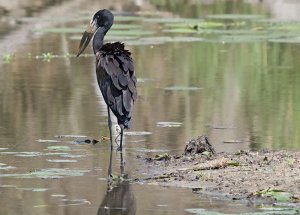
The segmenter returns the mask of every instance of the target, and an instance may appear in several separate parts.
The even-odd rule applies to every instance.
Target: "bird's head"
[[[96,13],[95,13],[88,26],[82,37],[79,47],[79,51],[78,52],[77,57],[83,52],[89,43],[96,31],[100,28],[102,29],[104,34],[106,34],[108,30],[109,30],[113,23],[114,17],[112,13],[108,10],[106,9],[102,9],[104,10],[100,10]]]

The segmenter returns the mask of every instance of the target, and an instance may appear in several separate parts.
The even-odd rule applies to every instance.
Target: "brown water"
[[[230,213],[257,210],[254,208],[209,196],[192,194],[191,189],[169,188],[139,184],[125,184],[106,194],[106,179],[109,156],[109,142],[102,142],[95,145],[87,144],[77,144],[73,141],[79,138],[56,138],[57,135],[81,135],[96,139],[108,135],[106,107],[99,91],[95,78],[94,57],[90,56],[77,58],[64,56],[68,53],[76,53],[79,41],[70,39],[70,34],[33,33],[28,29],[19,35],[17,31],[11,32],[11,41],[7,35],[0,42],[7,47],[11,46],[17,57],[0,65],[0,209],[0,214],[106,214],[102,211],[108,206],[112,207],[112,214],[133,214],[133,210],[138,214],[190,214],[184,209],[197,208]],[[126,162],[126,170],[130,178],[142,177],[148,172],[146,164],[136,156],[148,157],[165,152],[172,153],[181,153],[187,140],[198,135],[207,134],[217,151],[235,152],[241,149],[282,149],[299,150],[300,100],[298,86],[300,86],[299,44],[259,42],[222,43],[217,42],[173,42],[160,45],[142,45],[128,46],[133,54],[137,76],[139,97],[135,105],[131,132],[150,132],[146,135],[126,135],[124,155]],[[239,13],[266,14],[270,12],[261,4],[241,4]],[[226,3],[216,3],[199,9],[206,14],[229,13]],[[179,14],[185,17],[199,17],[198,12],[186,13],[195,6],[182,6],[178,2]],[[119,153],[113,152],[114,173],[119,175]],[[179,127],[161,127],[158,122],[176,122],[181,123]],[[57,58],[34,58],[49,52],[62,56]],[[73,21],[58,26],[77,26],[86,25],[84,21],[77,23]],[[162,5],[161,9],[175,12],[174,5]],[[24,33],[27,41],[18,44],[18,38],[24,38]],[[25,23],[19,28],[27,28],[34,25]],[[2,55],[13,52],[6,48]],[[146,29],[154,26],[144,24]],[[86,6],[85,10],[94,10]],[[239,143],[223,143],[234,141]]]

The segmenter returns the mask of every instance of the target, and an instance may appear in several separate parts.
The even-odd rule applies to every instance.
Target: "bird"
[[[104,43],[104,38],[106,34],[112,26],[114,21],[114,16],[110,10],[106,9],[102,9],[95,13],[83,35],[78,50],[77,57],[79,57],[88,45],[91,39],[93,38],[92,42],[92,46],[96,59],[96,74],[98,85],[107,106],[108,118],[108,124],[110,136],[111,153],[113,149],[112,136],[112,125],[110,111],[116,116],[118,124],[120,128],[120,140],[118,149],[122,155],[123,133],[124,129],[129,129],[131,126],[131,119],[133,110],[133,106],[137,98],[137,89],[136,87],[137,81],[135,73],[133,60],[131,56],[131,52],[125,49],[124,44],[120,42]],[[110,162],[108,172],[108,176],[111,177],[111,164],[112,156],[110,156]]]

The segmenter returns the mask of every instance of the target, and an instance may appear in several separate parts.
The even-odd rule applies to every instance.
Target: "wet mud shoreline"
[[[190,188],[196,193],[209,193],[222,196],[232,200],[246,200],[272,203],[279,202],[291,202],[295,203],[299,202],[300,194],[300,152],[284,151],[271,151],[264,150],[260,151],[240,151],[234,154],[226,153],[205,153],[190,155],[157,155],[153,158],[141,158],[152,168],[152,174],[142,180],[146,183],[163,186],[172,186]]]

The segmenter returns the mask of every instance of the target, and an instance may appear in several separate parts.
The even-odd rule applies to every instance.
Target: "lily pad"
[[[111,29],[112,30],[125,30],[138,29],[143,27],[141,25],[131,24],[117,23],[119,24],[114,24]]]
[[[61,178],[69,176],[83,176],[85,172],[86,173],[90,171],[88,170],[73,169],[65,168],[51,168],[47,169],[41,169],[40,171],[36,171],[29,174],[31,177],[44,178],[42,179],[57,178]]]
[[[5,188],[17,188],[17,186],[15,185],[0,185],[0,187]]]
[[[38,141],[36,142],[45,143],[57,143],[61,141],[56,140],[47,140],[39,139],[35,141]]]
[[[86,173],[90,171],[88,170],[77,169],[61,168],[50,168],[48,169],[40,169],[42,170],[27,173],[23,173],[7,174],[0,174],[0,178],[22,178],[27,179],[31,178],[50,179],[55,179],[73,176],[83,176],[85,172]]]
[[[63,159],[49,159],[46,161],[56,163],[72,163],[79,162],[77,160],[73,160]]]
[[[288,38],[284,38],[272,39],[268,40],[269,42],[276,43],[300,43],[300,37],[292,37]]]
[[[141,17],[139,16],[115,16],[114,19],[115,21],[120,22],[126,22],[133,21],[137,21],[141,20]]]
[[[50,150],[63,151],[70,151],[71,149],[69,146],[65,146],[61,145],[59,146],[50,146],[46,147]]]
[[[209,211],[205,209],[201,208],[188,208],[190,209],[185,209],[186,212],[193,214],[197,214],[201,215],[199,214],[203,215],[201,214],[214,215],[226,215],[223,213]]]
[[[165,24],[166,27],[171,28],[188,28],[196,30],[199,28],[216,28],[225,27],[225,24],[221,22],[206,22],[188,23],[183,23],[179,22],[177,23],[169,23]]]
[[[49,33],[82,33],[86,30],[83,28],[36,28],[38,29],[33,29],[34,32]]]
[[[138,45],[138,42],[142,42],[141,43],[147,42],[149,44],[163,44],[169,42],[192,42],[203,41],[203,38],[197,37],[144,37],[137,41],[136,41]]]
[[[54,197],[63,198],[67,196],[63,194],[62,194],[53,194],[50,196]]]
[[[196,87],[190,86],[170,86],[172,87],[168,87],[164,88],[164,90],[171,91],[193,91],[202,90],[203,88]]]
[[[154,81],[154,79],[148,78],[137,78],[137,82],[140,83],[142,83],[150,81]]]
[[[74,206],[88,204],[89,204],[90,206],[91,202],[85,199],[63,199],[61,200],[65,203],[61,205],[58,206]]]
[[[43,153],[41,152],[19,152],[14,156],[23,157],[37,157],[43,155]]]
[[[108,35],[103,39],[106,41],[120,41],[124,42],[125,41],[129,41],[138,39],[138,37],[136,36],[126,36],[112,35]],[[81,38],[82,37],[78,38],[81,39]]]
[[[186,34],[197,33],[198,31],[194,29],[190,28],[182,28],[184,27],[180,28],[166,29],[164,29],[163,32],[168,33],[179,33]]]
[[[234,20],[254,20],[263,19],[266,17],[261,15],[245,14],[214,14],[212,15],[205,16],[210,19],[221,19],[225,20],[229,19]]]
[[[148,30],[147,30],[132,29],[134,30],[128,30],[126,31],[122,30],[118,30],[110,31],[106,34],[108,35],[111,36],[141,36],[152,35],[156,32]]]
[[[55,138],[87,138],[87,136],[81,135],[56,135]]]
[[[173,18],[165,17],[152,17],[150,18],[144,18],[143,20],[144,22],[155,23],[190,23],[188,24],[193,23],[197,23],[201,21],[200,19],[194,19],[190,18],[192,19],[186,18],[177,18],[171,17]]]
[[[48,190],[48,188],[33,188],[32,191],[35,192],[44,192]]]
[[[157,127],[181,127],[182,125],[182,123],[178,122],[157,122]]]
[[[37,192],[44,192],[48,190],[48,188],[16,188],[19,190],[23,190]]]
[[[64,156],[69,155],[69,153],[63,152],[47,152],[49,153],[45,153],[42,155],[49,156]]]
[[[134,150],[138,152],[153,153],[167,152],[170,150],[162,149],[154,149],[140,148],[135,148]]]
[[[6,166],[2,165],[4,166],[0,166],[0,170],[7,170],[16,169],[16,167],[12,166],[8,166],[4,165]]]
[[[60,157],[69,158],[79,158],[86,157],[86,155],[81,155],[67,154],[63,154],[59,156],[62,156]]]
[[[153,132],[143,131],[131,131],[129,132],[124,132],[124,135],[131,136],[140,136],[151,135],[152,133]]]
[[[243,143],[243,141],[239,140],[226,140],[222,142],[225,143],[233,143],[234,144],[239,143]]]

